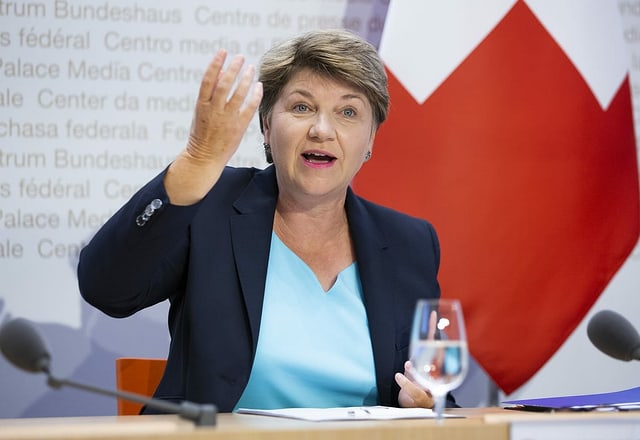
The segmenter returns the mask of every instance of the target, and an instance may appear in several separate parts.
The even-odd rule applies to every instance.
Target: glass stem
[[[434,401],[434,412],[435,410],[437,420],[441,423],[444,418],[443,416],[446,400],[446,394],[436,394],[432,393],[432,394]]]

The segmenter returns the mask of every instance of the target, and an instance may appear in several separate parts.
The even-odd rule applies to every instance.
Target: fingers
[[[250,65],[239,75],[246,58],[241,55],[235,55],[229,63],[228,67],[224,71],[223,67],[227,57],[227,53],[224,49],[220,49],[216,54],[208,66],[203,77],[198,95],[198,100],[202,103],[210,102],[215,105],[224,107],[227,103],[239,108],[244,101],[251,88],[255,73],[255,68]],[[232,94],[230,93],[237,80],[238,85]]]
[[[198,95],[198,101],[204,102],[208,102],[211,98],[213,91],[217,85],[219,76],[227,56],[227,52],[223,49],[220,49],[216,54],[205,71],[200,87]]]
[[[227,103],[234,107],[239,107],[244,101],[246,97],[254,78],[255,72],[255,68],[250,64],[244,71],[240,77],[238,84],[234,92]]]
[[[227,62],[228,66],[224,66],[227,59],[227,52],[221,49],[215,55],[204,73],[192,122],[187,149],[189,157],[195,158],[201,162],[214,162],[219,163],[228,161],[237,148],[261,101],[263,91],[261,83],[254,83],[255,70],[254,66],[247,66],[242,72],[245,61],[243,55],[236,55]]]
[[[211,96],[211,100],[213,105],[219,108],[224,107],[227,103],[227,98],[232,99],[238,95],[238,90],[236,89],[233,95],[229,96],[241,70],[245,60],[242,55],[236,55],[231,60],[226,70],[222,72],[219,78]],[[249,68],[245,70],[243,77],[246,81],[247,76],[249,76],[249,82],[246,87],[250,84],[253,77],[254,71],[253,67],[249,66]],[[241,103],[244,99],[244,95],[240,98],[239,95],[234,102],[235,106],[239,106],[238,101]]]
[[[255,73],[255,68],[252,66],[248,66],[243,73],[236,89],[229,100],[228,105],[231,109],[235,109],[239,108],[239,116],[248,122],[253,116],[259,105],[263,95],[262,83],[254,83],[253,88],[248,100],[246,96],[250,93]]]
[[[253,116],[258,108],[263,96],[263,90],[262,83],[259,82],[254,85],[253,93],[251,97],[248,101],[243,111],[243,115],[250,120]]]
[[[411,362],[407,360],[404,365],[405,370],[404,374],[400,373],[396,373],[395,377],[396,383],[400,386],[401,390],[399,396],[399,402],[401,406],[412,407],[433,408],[434,404],[433,398],[430,392],[424,389],[416,383]]]
[[[429,320],[429,332],[428,339],[431,340],[435,339],[436,326],[437,322],[437,314],[435,310],[430,313]]]
[[[414,372],[413,366],[411,362],[412,361],[406,361],[404,365],[405,370],[404,372],[404,376],[414,383],[417,383]]]
[[[415,381],[413,374],[413,367],[411,363],[411,361],[405,361],[405,362],[404,366],[405,370],[404,374],[413,381]]]
[[[429,392],[424,390],[402,373],[396,373],[395,378],[396,382],[400,387],[399,402],[402,407],[410,407],[433,408],[434,404],[433,398]]]

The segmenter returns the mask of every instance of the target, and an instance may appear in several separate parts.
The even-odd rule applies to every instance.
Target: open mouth
[[[306,161],[313,163],[328,163],[332,162],[337,159],[333,156],[328,155],[319,153],[303,153],[302,155]]]

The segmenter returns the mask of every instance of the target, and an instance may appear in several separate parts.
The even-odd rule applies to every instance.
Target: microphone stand
[[[155,399],[150,399],[138,394],[120,390],[114,391],[93,386],[56,377],[52,375],[48,368],[43,368],[43,372],[47,375],[47,384],[54,389],[58,389],[63,386],[67,386],[107,396],[119,398],[146,405],[155,409],[169,413],[175,413],[184,418],[192,421],[198,426],[216,426],[217,409],[215,405],[209,404],[203,404],[201,405],[190,402],[184,401],[179,404],[171,402]]]
[[[182,417],[192,421],[198,426],[216,426],[217,408],[214,404],[197,404],[192,402],[184,401],[179,404],[172,402],[160,400],[129,392],[118,390],[113,391],[56,377],[51,373],[51,359],[43,339],[33,326],[25,319],[17,318],[0,326],[0,350],[8,360],[18,368],[34,373],[43,372],[47,377],[47,384],[56,390],[64,386],[68,386],[95,393],[136,402],[167,413],[175,413]]]

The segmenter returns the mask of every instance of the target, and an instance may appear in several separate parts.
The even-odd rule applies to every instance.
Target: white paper
[[[436,418],[436,413],[429,409],[419,408],[400,408],[381,406],[364,406],[360,407],[309,408],[289,408],[269,410],[243,408],[239,408],[235,413],[244,414],[254,414],[313,421],[365,420],[379,420],[402,419],[427,418]],[[445,414],[444,417],[453,417]]]

